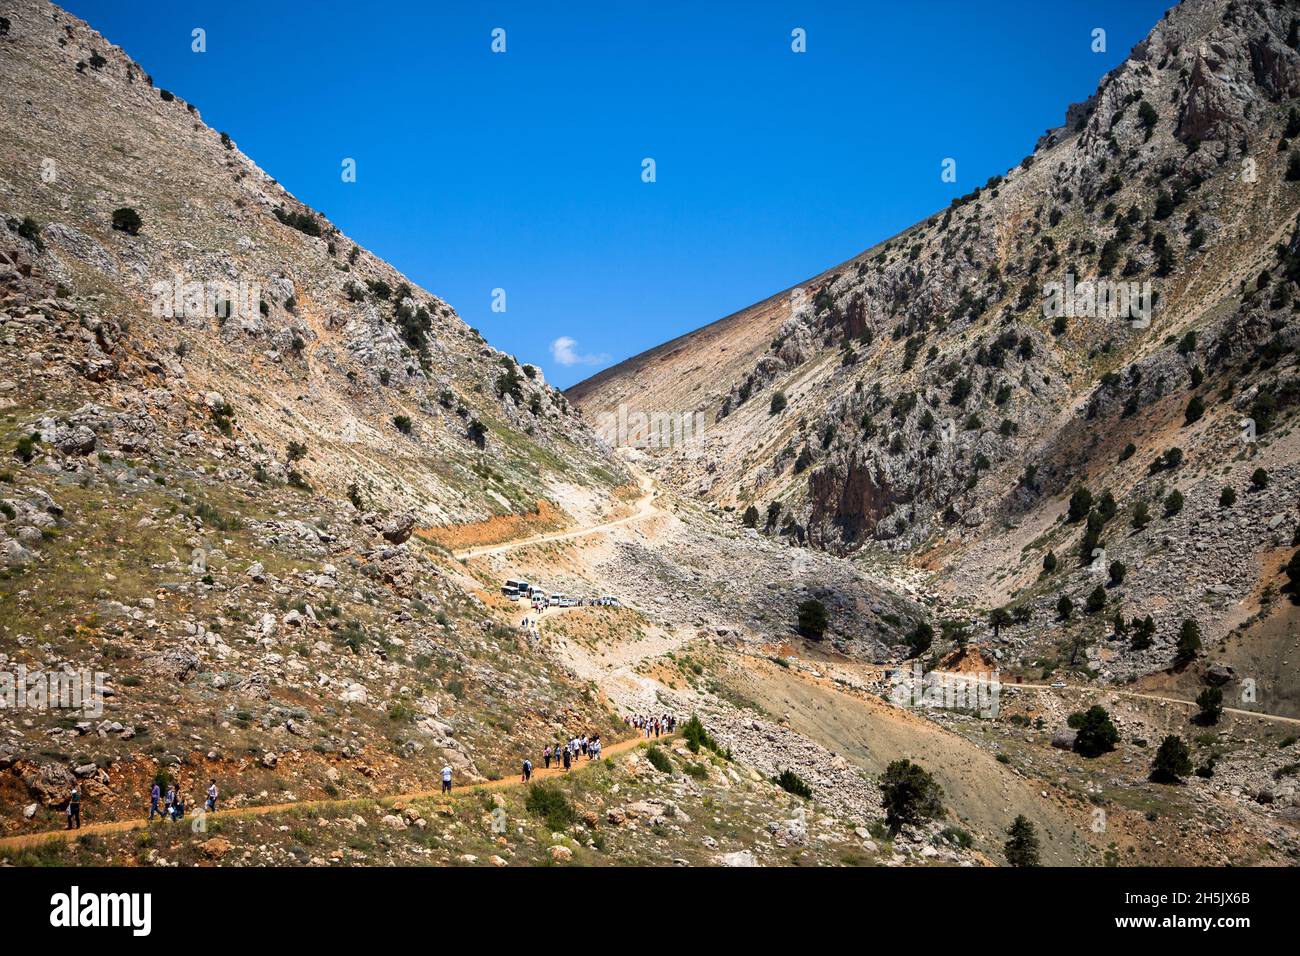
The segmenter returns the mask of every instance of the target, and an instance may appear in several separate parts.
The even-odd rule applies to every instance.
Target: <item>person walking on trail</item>
[[[67,814],[67,830],[74,829],[74,822],[76,830],[81,828],[81,794],[78,786],[74,783],[69,798],[66,812]]]
[[[209,788],[207,790],[207,796],[205,804],[205,810],[209,812],[214,812],[217,810],[218,794],[218,789],[215,779],[211,779]],[[180,795],[178,790],[176,798],[179,802]]]
[[[544,767],[549,770],[552,754],[552,748],[548,743],[543,752]]]
[[[531,760],[527,758],[524,758],[522,766],[522,782],[527,782],[530,780],[533,767]]]
[[[452,768],[448,765],[444,765],[441,771],[441,793],[450,793],[452,786]]]
[[[151,822],[155,815],[163,815],[159,807],[161,796],[161,789],[156,779],[151,788],[150,797],[150,809],[148,819]]]
[[[567,747],[563,752],[563,767],[566,772],[570,769],[571,759],[571,752]]]
[[[173,811],[172,818],[174,822],[179,822],[184,818],[185,810],[185,801],[183,795],[178,788],[173,806]]]

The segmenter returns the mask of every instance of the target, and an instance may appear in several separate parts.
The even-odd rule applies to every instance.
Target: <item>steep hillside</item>
[[[708,426],[699,440],[648,451],[658,477],[748,517],[768,534],[858,557],[883,550],[934,573],[938,592],[978,608],[1018,601],[1041,622],[1065,590],[1080,607],[1116,559],[1130,571],[1123,590],[1115,581],[1110,604],[1154,614],[1161,633],[1155,648],[1109,669],[1119,678],[1168,664],[1178,623],[1193,616],[1214,639],[1240,624],[1269,588],[1276,589],[1297,522],[1296,351],[1300,294],[1300,51],[1295,11],[1289,4],[1191,0],[1174,9],[1024,161],[906,232],[787,293],[613,368],[569,391],[590,420],[622,404],[636,410],[703,411]],[[1071,665],[1090,639],[1039,627],[1034,648],[1010,647],[1009,654],[1031,658],[1063,640]],[[1039,582],[1045,559],[1064,573]],[[1066,500],[1082,486],[1087,493],[1066,516]],[[1225,485],[1236,500],[1219,505]]]
[[[1024,164],[927,221],[804,284],[574,387],[571,401],[468,329],[449,306],[346,238],[85,23],[40,0],[2,0],[0,33],[0,863],[144,865],[575,864],[968,866],[1007,863],[1006,835],[1018,817],[1037,829],[1045,863],[1286,863],[1300,856],[1295,728],[1297,611],[1278,592],[1296,542],[1295,321],[1299,273],[1299,25],[1277,6],[1200,0],[1177,10]],[[1151,282],[1159,299],[1149,323],[1043,314],[1045,284],[1068,274]],[[707,433],[681,447],[615,450],[589,423],[617,410],[704,413]],[[516,783],[547,744],[599,734],[603,757]],[[191,809],[190,827],[141,820],[151,784],[176,785]],[[1153,780],[1153,743],[1185,734],[1193,767]],[[511,577],[546,586],[556,603],[538,609],[501,591]],[[903,695],[913,661],[940,679],[938,700]],[[677,716],[679,733],[651,741],[634,716]],[[84,799],[85,833],[61,832],[74,783]],[[952,669],[993,695],[973,702],[943,672]],[[194,816],[210,779],[220,785],[219,813]],[[1223,688],[1222,711],[1193,700],[1205,685]],[[453,767],[456,790],[435,795],[442,766]]]
[[[236,464],[282,478],[290,471],[341,497],[355,481],[363,499],[386,508],[417,508],[424,523],[441,524],[537,509],[537,500],[577,482],[606,490],[627,477],[572,422],[567,404],[540,374],[491,348],[446,305],[355,244],[260,170],[228,137],[203,125],[198,107],[154,86],[144,69],[81,22],[42,2],[6,4],[11,25],[3,41],[3,211],[9,286],[82,328],[66,335],[86,341],[65,357],[79,377],[111,392],[121,380],[171,390],[178,411],[228,443]],[[62,377],[25,342],[10,358],[52,384]],[[141,225],[115,228],[114,212],[133,209]],[[291,441],[306,446],[306,457],[289,463],[284,452]]]
[[[587,728],[617,729],[605,701],[492,617],[480,588],[436,543],[438,529],[506,519],[560,526],[620,504],[629,475],[577,422],[566,401],[533,370],[492,349],[443,302],[358,246],[262,172],[226,136],[203,125],[197,107],[153,85],[145,70],[81,21],[40,0],[4,2],[0,29],[0,645],[6,693],[16,676],[101,674],[107,699],[99,712],[43,704],[0,710],[0,797],[9,829],[38,829],[79,778],[99,819],[136,811],[150,779],[179,779],[193,798],[212,776],[242,802],[393,791],[430,782],[446,761],[468,780],[499,776],[535,738]]]

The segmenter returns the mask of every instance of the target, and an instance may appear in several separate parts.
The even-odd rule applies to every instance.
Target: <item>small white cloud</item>
[[[608,356],[604,354],[592,355],[584,355],[576,351],[577,341],[569,336],[561,336],[553,341],[550,346],[551,353],[555,361],[562,366],[585,365],[593,365],[600,364],[608,360]]]

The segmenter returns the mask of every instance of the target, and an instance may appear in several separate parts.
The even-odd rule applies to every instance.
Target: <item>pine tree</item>
[[[1105,709],[1099,705],[1094,705],[1086,711],[1072,714],[1069,719],[1069,725],[1077,731],[1074,746],[1075,751],[1085,757],[1092,758],[1113,750],[1120,737]]]
[[[1000,632],[1000,628],[1011,623],[1012,618],[1009,612],[1004,608],[996,608],[990,614],[989,622],[993,630],[995,640]]]
[[[1024,815],[1018,815],[1007,832],[1010,839],[1004,844],[1004,853],[1009,865],[1016,867],[1039,867],[1039,843],[1034,826]]]
[[[1126,576],[1127,571],[1126,566],[1123,562],[1117,560],[1112,562],[1109,568],[1109,575],[1110,581],[1113,586],[1118,586],[1122,584]]]
[[[1133,650],[1139,651],[1151,648],[1156,628],[1152,615],[1147,615],[1145,619],[1134,618],[1133,622],[1134,634],[1131,645]]]
[[[1153,761],[1150,778],[1155,783],[1180,783],[1181,779],[1192,772],[1190,752],[1185,742],[1178,735],[1169,735],[1164,738]]]
[[[1104,586],[1098,585],[1088,596],[1085,607],[1086,612],[1090,614],[1094,614],[1099,612],[1104,609],[1107,599],[1107,595]]]
[[[1195,718],[1197,723],[1207,726],[1217,724],[1223,711],[1223,695],[1222,690],[1216,687],[1208,687],[1201,691],[1196,700],[1199,710]]]
[[[944,812],[941,801],[943,790],[926,770],[907,759],[892,761],[880,779],[884,807],[886,812],[886,823],[892,832],[897,833],[903,826],[917,823],[940,816]]]
[[[1175,664],[1179,665],[1189,663],[1195,659],[1201,646],[1201,637],[1198,623],[1193,619],[1185,619],[1181,625],[1179,638],[1176,647]]]

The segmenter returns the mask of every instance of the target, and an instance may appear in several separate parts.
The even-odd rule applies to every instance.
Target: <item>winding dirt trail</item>
[[[261,805],[219,810],[216,815],[221,819],[256,817],[294,811],[315,811],[362,803],[374,803],[385,806],[401,802],[442,797],[440,790],[426,790],[393,795],[365,796]],[[151,825],[145,817],[86,825],[74,830],[51,830],[0,838],[0,850],[19,850],[54,840],[72,841],[84,835],[119,833],[143,829]],[[520,778],[511,778],[452,786],[452,796],[484,790],[498,790],[524,785]],[[609,745],[602,750],[602,759],[632,750],[651,741],[638,735]],[[581,771],[589,762],[581,756],[572,769],[534,767],[532,780],[547,779]],[[193,817],[187,817],[187,822],[192,822]],[[169,825],[160,821],[159,826]],[[663,736],[659,740],[671,739]]]
[[[657,494],[649,477],[642,474],[639,479],[643,494],[637,502],[633,513],[602,523],[559,532],[545,533],[495,544],[475,547],[452,552],[455,559],[466,559],[501,553],[522,547],[551,542],[570,540],[604,532],[620,526],[662,513],[654,503]]]
[[[1068,690],[1098,696],[1109,694],[1125,698],[1175,704],[1195,708],[1199,706],[1195,701],[1186,699],[1139,692],[1127,691],[1106,687],[1098,687],[1078,685],[1067,685],[1062,687],[1040,684],[1022,684],[1006,683],[1002,685],[1008,689],[1029,689],[1059,692]],[[1279,715],[1224,706],[1222,712],[1238,716],[1256,718],[1262,720],[1300,726],[1300,719]]]

